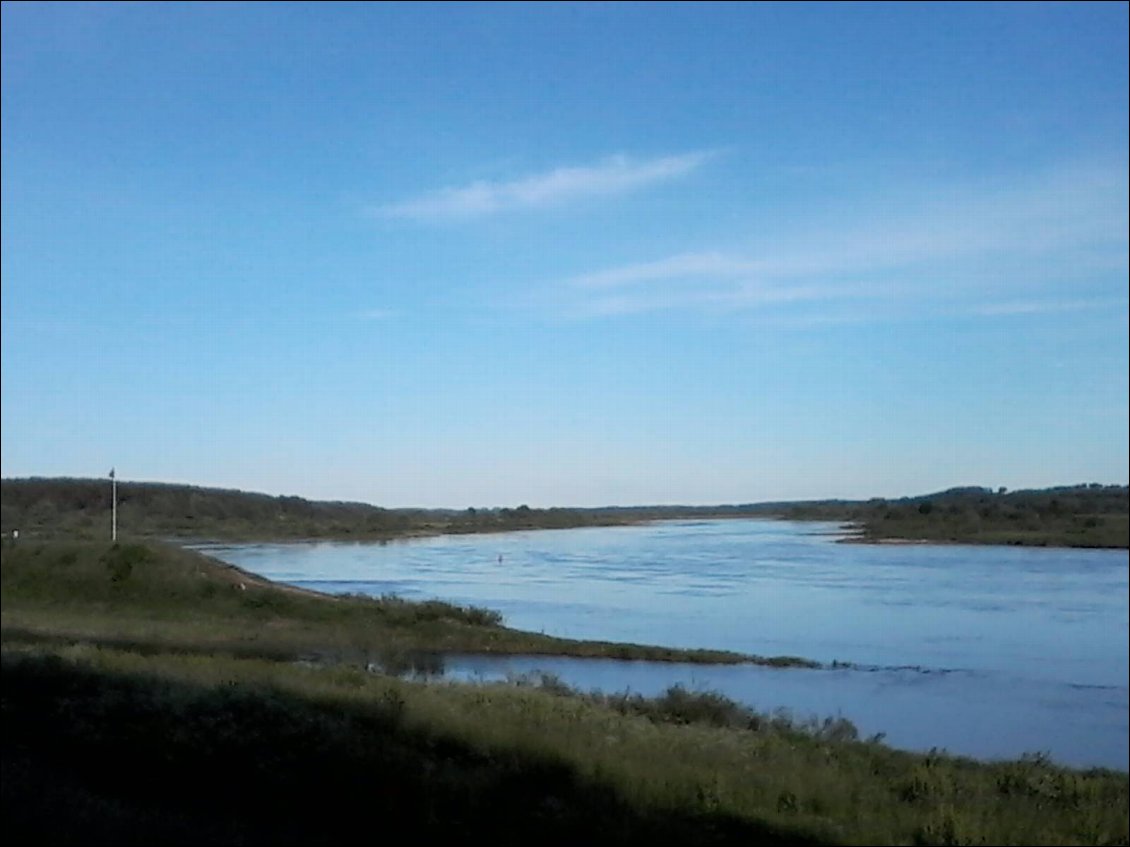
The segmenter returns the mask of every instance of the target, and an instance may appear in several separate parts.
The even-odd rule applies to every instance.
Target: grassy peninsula
[[[201,554],[163,543],[45,542],[19,540],[3,548],[2,590],[4,640],[57,645],[79,641],[104,647],[288,661],[307,660],[401,669],[428,668],[445,652],[496,654],[559,655],[643,660],[724,663],[752,662],[776,666],[801,666],[814,664],[796,657],[764,657],[709,650],[681,650],[656,646],[565,639],[507,629],[495,611],[434,601],[412,603],[396,597],[332,596],[274,583]]]
[[[541,638],[506,631],[488,611],[444,605],[329,597],[271,584],[191,552],[155,543],[27,542],[6,543],[0,564],[3,635],[3,814],[5,834],[17,843],[326,844],[369,842],[382,833],[406,831],[420,838],[489,838],[504,842],[894,844],[1126,844],[1130,785],[1124,773],[1060,768],[1038,755],[1010,763],[981,763],[940,754],[916,755],[859,738],[847,721],[796,721],[785,715],[759,715],[721,697],[673,689],[661,698],[581,695],[547,679],[486,686],[421,683],[370,669],[424,667],[435,649],[527,650]],[[543,648],[566,653],[570,645],[545,638]]]

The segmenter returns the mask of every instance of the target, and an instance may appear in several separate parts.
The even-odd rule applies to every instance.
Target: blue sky
[[[965,484],[1018,487],[1128,480],[1128,4],[160,4],[4,3],[2,29],[2,475],[102,476],[199,484],[393,506],[581,505],[727,502],[916,494]]]

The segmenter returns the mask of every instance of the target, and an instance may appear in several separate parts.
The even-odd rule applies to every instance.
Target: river
[[[1129,596],[1127,551],[940,545],[840,544],[837,525],[763,520],[663,521],[637,526],[436,537],[378,544],[337,542],[205,546],[205,552],[271,579],[333,593],[395,594],[408,599],[434,598],[497,609],[509,626],[558,636],[728,650],[751,654],[800,656],[825,663],[850,662],[850,668],[780,670],[748,665],[728,667],[536,657],[491,658],[451,657],[446,667],[453,678],[490,680],[541,669],[581,689],[657,694],[673,683],[720,692],[765,712],[784,708],[797,717],[846,716],[867,736],[882,732],[893,746],[917,750],[936,748],[980,758],[1013,758],[1038,751],[1063,764],[1128,769]]]

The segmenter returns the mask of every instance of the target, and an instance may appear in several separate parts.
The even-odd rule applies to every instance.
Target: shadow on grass
[[[820,843],[807,835],[708,810],[648,808],[629,803],[610,785],[583,777],[566,763],[515,749],[483,748],[407,726],[403,704],[394,693],[370,706],[329,705],[281,691],[233,684],[215,688],[140,676],[98,672],[54,657],[5,655],[3,661],[2,807],[6,839],[21,844],[321,844],[372,843],[404,837],[554,843]]]
[[[264,659],[278,661],[294,660],[303,656],[303,650],[292,645],[254,642],[241,642],[234,639],[214,642],[195,642],[187,640],[163,639],[90,634],[72,635],[50,632],[43,632],[17,627],[4,627],[0,636],[0,642],[10,646],[19,644],[50,648],[59,648],[81,644],[95,647],[132,652],[146,657],[165,654],[178,655],[222,656],[249,659]]]

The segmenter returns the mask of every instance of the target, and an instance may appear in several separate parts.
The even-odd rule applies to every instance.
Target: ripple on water
[[[837,659],[875,668],[796,673],[755,669],[632,672],[620,665],[602,672],[599,681],[611,685],[709,684],[763,709],[780,705],[822,715],[845,714],[868,733],[886,732],[893,743],[917,749],[939,746],[980,757],[1047,749],[1067,763],[1127,767],[1128,561],[1127,552],[999,547],[837,544],[839,526],[763,521],[729,520],[660,523],[640,526],[423,539],[383,545],[347,544],[223,545],[207,552],[266,577],[329,590],[425,597],[497,609],[517,628],[576,638],[722,649],[750,654],[803,656],[829,663]],[[590,666],[577,680],[595,681]]]

